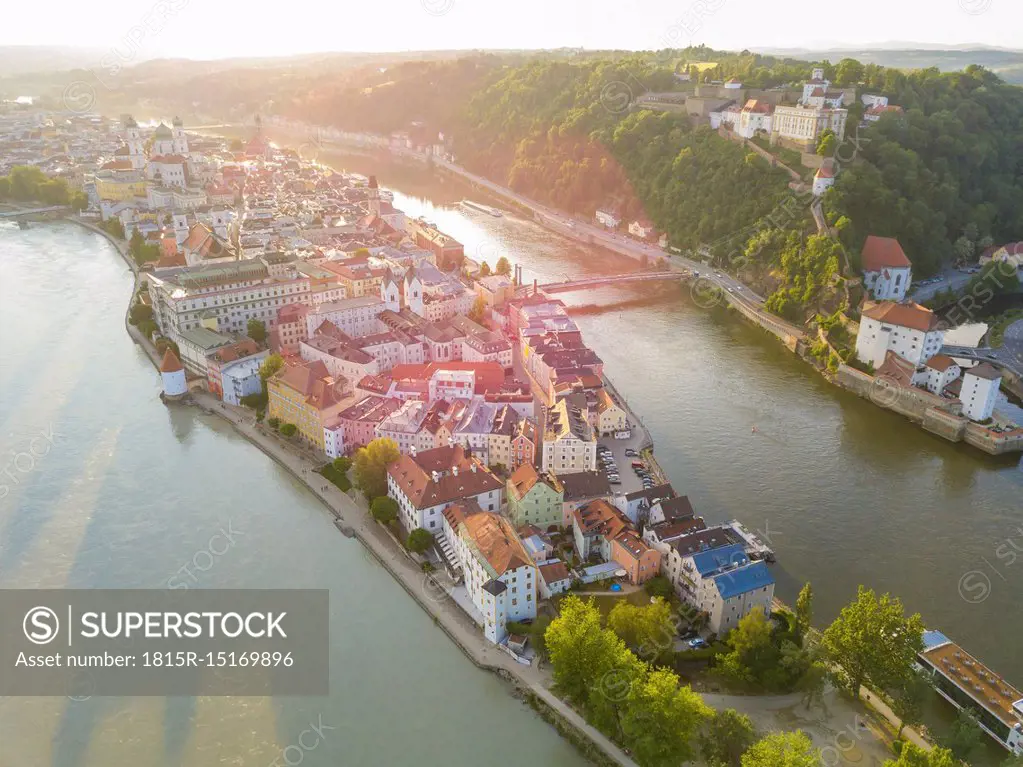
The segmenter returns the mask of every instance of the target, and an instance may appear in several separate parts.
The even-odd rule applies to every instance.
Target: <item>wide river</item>
[[[0,587],[161,588],[187,564],[200,587],[330,587],[332,617],[331,694],[328,698],[0,700],[0,744],[13,765],[268,765],[317,718],[335,729],[303,761],[310,765],[506,765],[507,755],[527,752],[531,764],[581,764],[575,752],[490,675],[476,670],[360,546],[338,534],[319,504],[275,464],[215,420],[188,410],[169,410],[158,401],[159,377],[123,331],[123,310],[132,285],[129,271],[106,241],[69,223],[29,229],[0,228],[0,457],[6,465],[22,455],[0,489]],[[815,585],[818,625],[828,622],[861,584],[892,593],[1017,684],[1023,683],[1021,586],[1023,582],[1023,533],[1023,473],[1016,459],[995,459],[926,434],[901,418],[833,388],[770,337],[722,312],[700,310],[679,287],[634,287],[567,295],[588,342],[604,359],[608,373],[653,434],[660,463],[710,523],[736,517],[768,538],[778,554],[779,596],[791,601],[805,580]],[[495,263],[501,254],[524,266],[527,279],[556,280],[567,274],[622,272],[636,267],[631,261],[560,238],[515,214],[497,218],[457,207],[464,196],[494,203],[456,181],[364,158],[334,158],[335,165],[377,175],[409,215],[426,215],[466,245],[466,254]],[[23,458],[34,438],[52,430],[55,445],[40,459]],[[220,530],[231,530],[235,542],[219,557],[204,555]]]
[[[329,588],[331,596],[330,697],[321,698],[9,698],[0,700],[0,765],[32,767],[265,767],[272,764],[318,767],[389,765],[505,766],[515,753],[545,767],[586,764],[573,747],[513,696],[498,678],[475,668],[359,543],[341,536],[318,501],[272,461],[219,422],[192,409],[169,409],[159,402],[159,376],[124,331],[123,317],[133,280],[123,261],[105,239],[69,222],[21,230],[0,223],[0,557],[0,588],[165,588],[175,575],[197,588]],[[320,726],[324,738],[307,731]]]
[[[858,584],[901,597],[909,611],[920,612],[928,626],[942,630],[1018,685],[1023,685],[1023,608],[1023,469],[1018,457],[998,459],[929,434],[896,415],[830,385],[772,337],[723,311],[705,311],[694,305],[683,287],[626,286],[565,295],[588,344],[604,359],[606,372],[653,434],[659,463],[709,523],[737,518],[769,539],[777,554],[778,596],[791,603],[805,581],[812,582],[816,597],[816,624],[825,626],[854,595]],[[457,179],[439,177],[429,170],[360,157],[322,157],[338,167],[378,176],[382,186],[393,190],[395,206],[414,216],[424,215],[464,244],[467,256],[495,263],[501,254],[524,266],[525,280],[556,281],[581,273],[619,273],[636,269],[635,261],[555,235]],[[459,207],[463,197],[498,206],[506,213],[501,219]],[[1023,421],[1023,411],[1001,397],[1000,407]]]

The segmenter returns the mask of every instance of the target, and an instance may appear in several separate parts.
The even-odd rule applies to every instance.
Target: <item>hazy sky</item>
[[[974,43],[1023,48],[1023,0],[859,0],[843,3],[796,0],[449,0],[288,0],[282,3],[233,0],[102,0],[87,3],[80,0],[7,0],[0,32],[0,44],[72,45],[137,52],[138,57],[167,56],[214,58],[248,55],[282,55],[329,50],[388,51],[418,49],[579,47],[650,49],[704,43],[716,48],[852,46],[893,41],[952,44]]]

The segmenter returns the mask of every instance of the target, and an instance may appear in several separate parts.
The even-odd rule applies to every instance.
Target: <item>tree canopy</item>
[[[906,617],[901,601],[886,594],[879,597],[871,590],[860,585],[856,600],[842,609],[839,615],[823,634],[822,646],[828,657],[839,669],[838,677],[852,694],[858,698],[861,685],[868,683],[876,690],[883,691],[899,687],[907,679],[917,655],[922,649],[923,622],[919,614]]]
[[[772,733],[755,744],[741,757],[741,767],[820,767],[821,763],[820,754],[814,747],[809,737],[799,730],[794,732]]]
[[[399,459],[400,453],[397,444],[389,438],[377,438],[368,443],[365,447],[359,448],[354,457],[354,473],[355,483],[371,501],[379,497],[387,495],[387,467]]]

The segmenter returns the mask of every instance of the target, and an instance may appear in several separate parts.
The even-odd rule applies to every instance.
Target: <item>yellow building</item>
[[[267,381],[268,399],[268,418],[278,418],[282,424],[289,423],[294,424],[303,440],[325,451],[324,425],[345,408],[349,385],[345,379],[331,376],[321,361],[287,365]]]
[[[101,171],[95,175],[96,192],[100,199],[124,202],[132,201],[137,197],[146,197],[146,181],[139,171]]]

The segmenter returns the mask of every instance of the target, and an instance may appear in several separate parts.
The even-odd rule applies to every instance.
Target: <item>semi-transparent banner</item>
[[[329,594],[328,590],[187,590],[0,590],[0,696],[217,696],[328,695]]]

